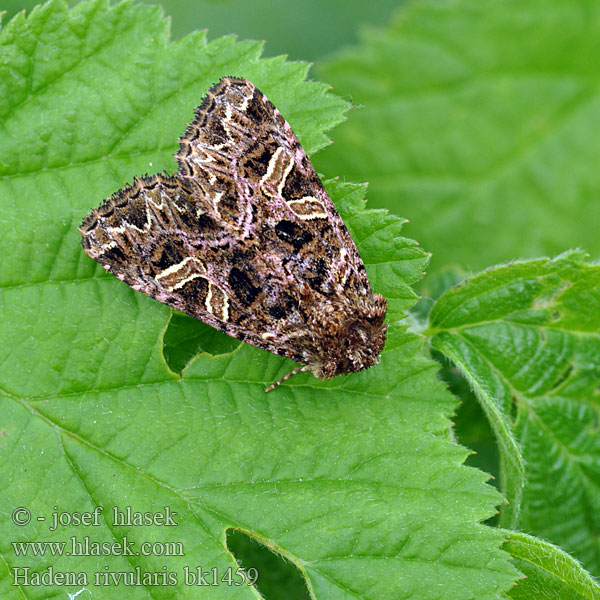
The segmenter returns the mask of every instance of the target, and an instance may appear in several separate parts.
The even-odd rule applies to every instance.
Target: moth
[[[320,379],[359,371],[378,363],[386,336],[386,298],[372,292],[362,260],[351,237],[291,127],[274,106],[249,80],[233,77],[224,77],[208,91],[181,139],[176,157],[179,169],[174,175],[162,174],[134,178],[133,183],[119,190],[84,219],[80,229],[84,251],[130,287],[239,339],[270,352],[293,359],[301,365],[264,390],[269,391],[296,373],[307,370]]]

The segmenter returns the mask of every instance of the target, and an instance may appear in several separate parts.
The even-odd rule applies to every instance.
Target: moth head
[[[385,298],[377,294],[371,294],[351,303],[345,303],[340,306],[331,305],[331,310],[324,309],[317,323],[320,330],[319,337],[322,341],[319,358],[310,369],[317,377],[324,379],[340,374],[358,372],[379,363],[381,352],[385,343],[387,326],[384,322],[387,306]]]

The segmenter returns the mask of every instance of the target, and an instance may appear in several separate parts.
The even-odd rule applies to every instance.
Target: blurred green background
[[[362,24],[385,25],[394,9],[403,4],[403,0],[381,0],[350,2],[342,0],[305,0],[298,2],[282,0],[166,0],[153,2],[147,0],[142,4],[160,4],[172,20],[172,38],[177,39],[194,30],[208,29],[209,40],[227,34],[236,34],[242,39],[266,40],[265,55],[270,56],[286,54],[293,60],[313,61],[343,46],[357,41],[357,31]],[[28,11],[41,2],[32,0],[4,0],[0,5],[7,13],[3,21],[11,17],[17,12],[24,9]],[[66,0],[69,5],[77,4],[76,0]]]

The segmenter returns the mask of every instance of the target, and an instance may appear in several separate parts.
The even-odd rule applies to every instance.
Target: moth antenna
[[[270,385],[263,390],[267,393],[271,391],[277,387],[282,383],[290,378],[294,375],[308,370],[308,366],[304,366],[295,368],[290,372],[285,375],[277,381]]]

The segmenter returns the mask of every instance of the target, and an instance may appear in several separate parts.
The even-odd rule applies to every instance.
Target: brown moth
[[[386,299],[371,291],[365,268],[353,241],[293,131],[272,103],[248,80],[225,76],[207,93],[181,140],[177,158],[179,169],[174,175],[160,174],[136,178],[86,217],[80,228],[83,247],[87,254],[132,288],[246,342],[303,364],[264,391],[269,391],[296,372],[309,371],[321,379],[362,370],[377,363],[386,339]]]

